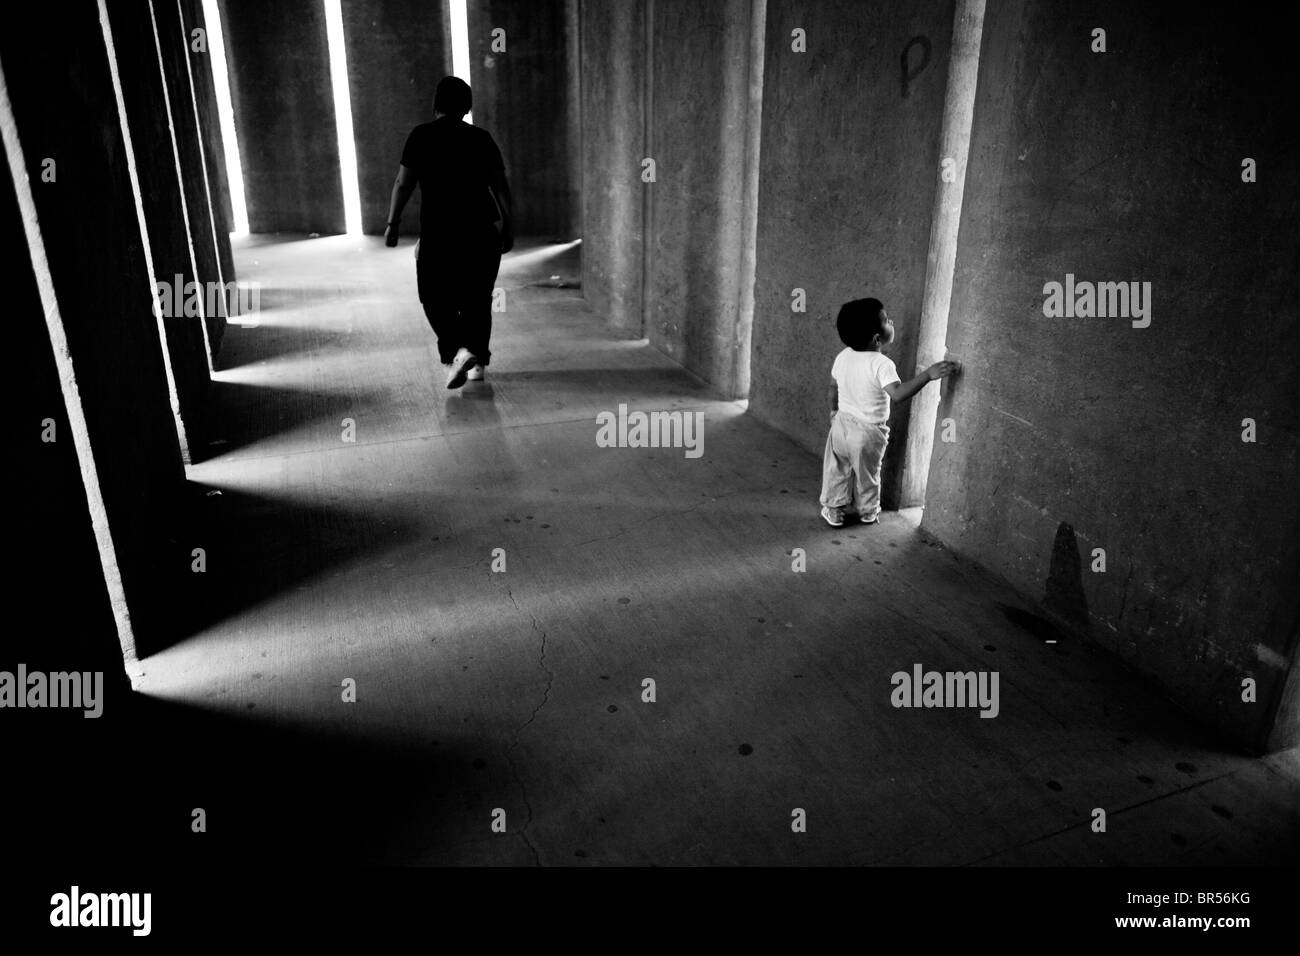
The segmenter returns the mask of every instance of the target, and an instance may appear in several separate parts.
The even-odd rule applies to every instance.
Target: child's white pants
[[[845,507],[853,501],[862,520],[873,520],[880,512],[880,472],[890,430],[886,424],[872,424],[840,410],[833,417],[824,452],[821,504],[830,507]]]

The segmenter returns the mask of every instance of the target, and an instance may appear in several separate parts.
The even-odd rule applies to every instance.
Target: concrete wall
[[[577,237],[578,226],[572,216],[579,175],[577,145],[571,141],[570,109],[570,71],[577,68],[576,38],[568,27],[565,0],[480,0],[468,4],[470,79],[474,97],[473,121],[491,133],[502,151],[514,199],[517,234],[566,240]],[[493,30],[504,30],[505,51],[493,51]]]
[[[1262,747],[1294,650],[1300,560],[1294,494],[1298,447],[1295,428],[1300,189],[1292,173],[1300,158],[1294,123],[1297,97],[1283,32],[1241,20],[1200,21],[1171,6],[1167,16],[1121,2],[1038,5],[1010,0],[988,5],[948,339],[966,369],[942,400],[939,415],[955,419],[956,443],[935,442],[924,526],[947,543],[1005,576],[1057,620],[1116,653],[1188,709],[1246,746]],[[1081,280],[1152,282],[1151,326],[1135,329],[1127,318],[1045,318],[1043,285],[1069,273]],[[1090,53],[1091,30],[1106,28],[1109,52]],[[1242,158],[1257,160],[1259,182],[1242,183]],[[1258,703],[1241,702],[1245,677],[1258,681]],[[1258,442],[1241,442],[1243,418],[1257,420]],[[1106,550],[1106,572],[1091,571],[1094,548]]]
[[[726,395],[749,396],[756,415],[816,449],[825,434],[824,381],[839,343],[832,322],[841,302],[869,294],[885,299],[900,330],[893,354],[903,373],[910,373],[924,284],[953,8],[951,0],[910,5],[905,16],[886,2],[767,3],[762,99],[752,357],[748,353],[745,275],[747,187],[750,111],[750,19],[763,5],[740,0],[709,4],[672,0],[582,3],[584,292],[591,305],[617,327],[638,333]],[[908,409],[897,409],[886,470],[887,503],[895,503]],[[914,37],[929,43],[928,62],[918,42],[910,52],[911,77],[904,96],[900,56]],[[807,291],[808,313],[790,312],[793,288]],[[806,31],[808,52],[792,52],[792,29]],[[655,183],[641,183],[641,160],[655,159]]]
[[[433,119],[432,103],[437,81],[452,71],[447,4],[422,0],[347,0],[342,5],[364,232],[381,235],[385,229],[391,193],[405,140],[414,127]],[[418,235],[420,198],[418,190],[402,216],[402,234]]]
[[[346,231],[324,9],[320,0],[220,0],[235,120],[251,233],[281,232],[335,234]]]
[[[749,123],[758,121],[750,106],[750,0],[705,4],[676,0],[645,0],[638,4],[594,2],[581,3],[582,116],[584,207],[584,292],[590,304],[616,327],[645,335],[651,343],[729,396],[743,396],[747,367],[747,323],[741,309],[746,238],[747,173]],[[654,182],[642,182],[643,159],[654,160]]]
[[[749,99],[750,0],[701,4],[687,0],[655,0],[649,155],[656,161],[656,182],[647,188],[649,230],[646,334],[652,344],[729,396],[737,396],[741,354],[738,330],[747,148],[746,127]]]
[[[647,66],[645,16],[645,0],[582,0],[580,7],[580,45],[582,112],[583,245],[582,250],[583,290],[586,301],[614,327],[637,337],[643,333],[643,263],[644,193],[649,186],[641,182],[641,162],[645,155],[645,118],[643,102]]]
[[[834,355],[843,347],[833,325],[841,304],[870,295],[881,299],[895,322],[897,335],[888,353],[905,379],[914,373],[916,330],[923,297],[953,14],[952,0],[930,0],[902,5],[888,2],[768,0],[750,397],[751,412],[816,452],[823,448],[828,424],[825,389]],[[894,406],[883,478],[884,506],[897,508],[902,451],[906,445],[907,405]],[[913,37],[927,38],[931,55],[922,70],[923,46],[917,42],[909,52],[909,72],[916,75],[903,87],[901,58]],[[793,289],[806,291],[806,314],[791,311]],[[794,29],[806,31],[807,53],[792,51]]]

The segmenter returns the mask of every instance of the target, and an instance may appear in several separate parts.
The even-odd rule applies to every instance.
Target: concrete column
[[[641,329],[653,341],[658,338],[660,349],[663,344],[663,337],[655,335],[652,326],[654,322],[651,283],[654,235],[655,200],[654,191],[658,174],[657,166],[663,156],[656,156],[655,119],[654,115],[656,70],[655,43],[655,0],[641,0],[642,24],[641,36],[644,67],[641,73],[642,88],[641,99],[641,152],[643,157],[640,181],[641,218],[640,274]],[[653,167],[646,165],[646,158],[654,163]]]
[[[755,303],[754,299],[756,267],[764,60],[766,44],[766,0],[751,0],[750,29],[748,100],[746,114],[746,141],[741,256],[739,273],[738,310],[735,332],[732,377],[734,398],[748,398],[750,382],[750,355]]]
[[[644,139],[644,76],[647,66],[643,0],[581,0],[580,55],[585,81],[582,85],[583,211],[584,240],[582,258],[584,295],[593,309],[613,326],[637,337],[643,333],[643,224],[646,186],[641,183],[642,160],[646,157]]]
[[[170,119],[171,107],[164,79],[150,0],[126,0],[106,6],[130,139],[135,160],[147,246],[151,256],[155,282],[161,284],[159,329],[169,362],[173,405],[178,419],[178,433],[182,454],[188,463],[203,445],[203,413],[210,381],[202,309],[206,308],[206,289],[189,285],[197,280],[179,169],[179,154]],[[185,289],[200,289],[192,301],[200,308],[200,314],[188,316],[174,305],[186,302]]]
[[[564,52],[566,68],[566,85],[565,100],[570,106],[566,113],[567,154],[565,159],[568,170],[567,185],[567,237],[578,238],[584,234],[582,215],[583,190],[582,173],[583,158],[582,143],[582,81],[580,0],[565,0],[565,25]]]
[[[88,0],[32,7],[21,30],[0,31],[0,126],[47,329],[93,529],[124,658],[134,660],[138,640],[166,628],[162,609],[178,564],[172,522],[185,474],[170,406],[166,366],[154,311],[150,264],[139,226],[137,199],[130,172],[135,159],[126,147],[98,4]]]
[[[945,345],[978,74],[980,47],[983,32],[984,0],[958,0],[955,13],[940,146],[941,165],[951,160],[952,182],[946,181],[941,168],[937,172],[923,302],[916,348],[916,371],[945,358]],[[928,385],[912,399],[901,478],[900,507],[923,506],[942,390]],[[942,382],[945,392],[959,387],[959,378]]]
[[[63,394],[67,357],[55,355],[19,209],[6,148],[0,176],[0,250],[6,264],[7,322],[8,347],[22,360],[19,371],[0,377],[0,398],[15,429],[8,443],[6,484],[9,501],[22,503],[6,514],[5,539],[11,554],[22,557],[6,567],[6,588],[38,616],[39,626],[12,624],[6,629],[4,657],[7,671],[20,661],[33,671],[101,671],[118,692],[128,688],[115,620],[97,544],[72,425]],[[3,139],[6,145],[17,129],[9,127]],[[31,183],[25,198],[31,211]],[[31,740],[20,730],[17,734],[27,744]],[[16,167],[24,169],[20,155]]]
[[[230,291],[237,280],[230,240],[233,224],[223,138],[217,109],[212,56],[210,45],[212,38],[206,27],[201,0],[180,0],[180,15],[184,37],[190,37],[197,28],[203,30],[209,43],[208,52],[199,52],[187,47],[188,78],[194,110],[196,130],[202,159],[204,194],[208,207],[220,281],[227,293],[220,301],[222,312],[208,317],[211,346],[215,364],[225,330],[227,317],[238,307],[230,302]]]
[[[190,39],[178,0],[153,0],[153,10],[180,166],[196,279],[201,283],[224,283],[225,277],[218,245],[219,230],[214,223],[205,173],[206,165],[203,143],[190,76]],[[226,324],[224,296],[216,304],[220,307],[212,313],[205,311],[204,319],[210,368],[217,367],[216,357]],[[193,54],[202,58],[208,54]]]

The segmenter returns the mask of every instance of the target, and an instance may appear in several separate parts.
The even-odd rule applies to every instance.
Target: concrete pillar
[[[764,58],[766,46],[766,16],[767,0],[751,0],[749,27],[750,33],[748,60],[748,96],[745,121],[746,143],[743,194],[743,216],[741,226],[741,256],[738,280],[738,313],[735,330],[732,376],[734,398],[747,398],[749,393],[752,334],[755,304],[754,295],[757,262],[756,253],[758,219]]]
[[[985,0],[958,0],[955,12],[944,107],[940,150],[941,162],[934,199],[924,294],[916,345],[916,367],[918,371],[944,358],[946,336],[977,81]],[[900,507],[923,506],[942,389],[932,385],[923,389],[912,400],[901,478]],[[945,177],[942,164],[951,161],[951,182]],[[943,389],[953,389],[956,380],[943,382]]]
[[[566,113],[567,156],[566,164],[569,171],[567,183],[568,234],[577,239],[584,234],[582,215],[583,192],[582,171],[583,161],[582,140],[582,85],[580,0],[565,0],[564,52],[566,68],[566,85],[565,100],[570,106]]]
[[[176,0],[153,0],[153,9],[180,165],[196,278],[201,283],[225,283],[226,279],[218,246],[221,233],[214,223],[208,188],[203,134],[200,128],[190,76],[191,38],[182,17],[181,4]],[[219,367],[217,356],[226,321],[223,298],[217,302],[219,308],[204,315],[210,368]],[[210,54],[194,53],[195,58],[205,58]]]
[[[224,311],[207,318],[215,367],[220,367],[218,357],[228,315],[238,311],[238,304],[231,302],[230,291],[237,280],[230,240],[233,224],[224,146],[213,78],[214,60],[210,47],[211,36],[206,27],[201,0],[180,0],[180,14],[183,36],[192,37],[195,30],[202,30],[210,44],[207,52],[198,52],[187,46],[188,79],[192,96],[197,136],[202,160],[204,195],[208,206],[219,277],[226,292],[220,303]],[[160,4],[170,0],[154,0]]]
[[[107,6],[113,48],[136,169],[148,249],[152,260],[154,280],[161,285],[159,330],[169,361],[173,405],[179,421],[178,432],[182,454],[187,463],[203,446],[203,418],[209,384],[208,357],[202,313],[188,316],[174,306],[186,301],[186,288],[200,292],[191,300],[201,310],[207,307],[207,291],[194,284],[196,276],[179,168],[179,155],[170,118],[171,106],[162,71],[151,0],[126,0]]]
[[[340,234],[346,231],[324,9],[320,0],[221,0],[220,7],[251,233],[303,233]]]
[[[642,331],[649,339],[653,308],[651,286],[655,208],[654,189],[657,180],[656,127],[654,110],[656,73],[655,38],[656,29],[655,12],[655,0],[643,0],[641,5],[642,21],[642,51],[644,66],[640,74],[642,83],[641,106],[641,143],[642,147],[640,200],[641,204],[641,258],[640,262],[641,324]]]
[[[4,657],[6,671],[21,661],[32,671],[101,671],[118,692],[128,688],[114,616],[95,535],[75,439],[64,398],[60,368],[67,356],[56,358],[35,277],[6,150],[0,178],[0,252],[5,258],[9,347],[21,360],[21,369],[0,378],[0,398],[15,429],[10,438],[7,460],[7,491],[10,501],[21,503],[6,514],[5,541],[11,554],[22,557],[6,567],[6,586],[39,621],[39,626],[11,626],[6,630]],[[17,730],[14,735],[29,744],[29,735]],[[16,130],[6,130],[5,145]]]
[[[645,151],[644,84],[647,67],[644,0],[584,0],[580,5],[580,55],[585,81],[582,85],[583,279],[584,295],[593,309],[615,327],[637,337],[643,333],[643,266],[645,185],[641,180]]]
[[[407,136],[414,127],[432,120],[435,83],[452,72],[448,17],[445,3],[430,3],[425,0],[347,0],[342,7],[364,233],[381,235],[385,229],[392,187]],[[402,232],[406,235],[419,235],[420,195],[418,189],[402,215]]]
[[[165,631],[165,601],[178,566],[173,521],[185,475],[170,407],[166,367],[154,311],[149,259],[139,227],[137,200],[131,177],[133,158],[124,139],[98,5],[90,1],[32,7],[21,30],[0,31],[0,123],[12,180],[62,393],[97,547],[124,659],[135,659],[137,642]]]

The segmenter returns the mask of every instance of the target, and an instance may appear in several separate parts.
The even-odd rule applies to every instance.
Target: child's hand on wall
[[[951,375],[960,370],[960,362],[953,360],[943,360],[928,367],[926,371],[929,380],[934,381]]]

